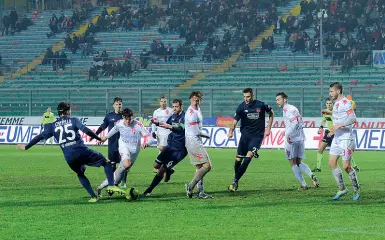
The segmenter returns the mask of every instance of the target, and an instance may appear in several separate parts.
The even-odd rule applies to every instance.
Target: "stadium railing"
[[[153,110],[157,108],[160,95],[169,99],[169,103],[173,98],[179,98],[183,100],[186,109],[189,104],[188,95],[193,90],[199,90],[203,92],[204,96],[201,107],[204,116],[233,116],[235,109],[243,101],[242,89],[250,86],[238,86],[233,88],[225,87],[220,87],[212,88],[206,87],[179,89],[165,88],[118,88],[114,89],[96,88],[82,88],[78,89],[72,88],[60,89],[50,88],[42,88],[34,90],[21,88],[15,89],[0,89],[0,116],[40,116],[43,111],[49,106],[54,107],[61,101],[70,101],[73,105],[73,115],[78,116],[102,116],[111,110],[111,105],[114,97],[118,96],[122,96],[126,106],[132,108],[137,116],[147,116],[152,114]],[[275,100],[275,96],[277,92],[285,91],[289,94],[290,103],[298,107],[303,116],[310,117],[319,117],[321,109],[325,107],[324,101],[328,95],[328,87],[325,86],[324,92],[324,96],[320,96],[320,87],[311,86],[307,87],[296,87],[286,86],[284,87],[252,87],[256,93],[257,98],[272,106],[275,110],[277,116],[282,116],[282,111],[276,107]],[[345,89],[345,95],[352,95],[357,105],[356,113],[358,117],[385,117],[385,87],[381,87],[369,89],[364,87],[350,86]]]

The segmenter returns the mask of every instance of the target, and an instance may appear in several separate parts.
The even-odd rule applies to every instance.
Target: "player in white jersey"
[[[331,199],[336,200],[345,195],[349,192],[345,185],[341,169],[338,164],[338,160],[341,155],[342,159],[342,164],[343,168],[349,175],[354,191],[353,200],[357,201],[360,197],[360,186],[358,182],[356,172],[351,165],[351,158],[355,148],[355,138],[352,129],[353,126],[356,121],[356,116],[351,103],[343,94],[343,87],[338,81],[330,85],[329,96],[335,101],[332,114],[333,120],[333,126],[332,131],[328,134],[334,136],[329,153],[330,154],[329,161],[329,166],[330,166],[339,189],[338,193]]]
[[[198,91],[193,91],[190,95],[190,105],[185,114],[185,137],[186,147],[191,162],[196,168],[196,172],[194,177],[190,183],[186,184],[186,192],[188,197],[192,199],[193,191],[194,187],[198,184],[198,194],[199,198],[212,198],[212,196],[204,193],[203,179],[206,174],[211,170],[211,164],[209,156],[205,149],[203,145],[202,137],[205,138],[210,138],[206,133],[202,131],[202,125],[203,119],[201,111],[199,105],[203,95]]]
[[[149,133],[140,122],[134,120],[134,116],[131,109],[125,108],[122,113],[123,120],[118,121],[116,125],[108,132],[107,136],[101,136],[102,143],[108,139],[118,132],[120,133],[119,144],[119,152],[121,156],[121,161],[119,167],[115,172],[114,180],[116,185],[120,183],[125,172],[131,168],[135,162],[139,154],[141,146],[144,149],[154,140]],[[101,190],[105,187],[106,181],[104,181],[97,189],[98,194],[100,195]],[[135,190],[135,195],[137,194],[135,189],[131,188],[130,192],[131,196]],[[145,138],[143,144],[141,144],[141,137]]]
[[[285,124],[285,151],[286,159],[290,161],[290,165],[295,176],[299,180],[300,184],[300,189],[305,190],[309,189],[303,177],[301,170],[307,175],[311,178],[312,182],[315,187],[319,187],[319,181],[317,177],[313,174],[308,165],[301,161],[305,158],[305,148],[304,146],[305,136],[303,128],[303,122],[302,117],[296,107],[292,105],[288,104],[288,96],[285,92],[281,92],[276,95],[276,102],[278,107],[283,108],[283,116]]]
[[[167,122],[167,121],[173,114],[173,109],[168,107],[167,104],[167,99],[163,96],[162,96],[159,103],[160,107],[154,111],[152,118],[154,121],[159,122]],[[157,146],[160,151],[164,151],[163,150],[167,145],[167,141],[168,137],[171,132],[169,129],[158,127],[154,124],[152,124],[152,134],[153,138],[157,139]],[[155,172],[156,173],[162,164],[157,158],[154,163],[154,167],[153,172]]]

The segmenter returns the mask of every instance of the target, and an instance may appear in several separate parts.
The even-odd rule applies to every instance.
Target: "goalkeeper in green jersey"
[[[322,141],[320,144],[317,155],[317,164],[316,168],[311,171],[314,172],[321,172],[321,166],[323,158],[323,153],[326,147],[330,146],[334,137],[334,135],[328,136],[328,134],[332,131],[333,125],[332,113],[333,109],[333,103],[331,99],[327,97],[326,102],[326,109],[322,110],[322,115],[323,119],[319,128],[318,133],[319,134],[321,134],[324,129],[325,126],[326,128],[323,137]],[[358,173],[360,170],[355,163],[355,162],[352,156],[351,161],[351,165]]]
[[[43,117],[41,123],[43,129],[42,130],[43,132],[45,128],[46,129],[47,126],[51,124],[56,120],[54,116],[54,113],[52,113],[51,107],[48,107],[46,111],[43,115]],[[44,146],[47,141],[49,141],[51,145],[54,137],[50,137],[52,138],[46,140],[44,143]]]

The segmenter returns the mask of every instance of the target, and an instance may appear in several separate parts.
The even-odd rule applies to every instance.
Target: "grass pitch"
[[[88,203],[89,196],[79,183],[76,176],[67,165],[58,146],[36,146],[25,152],[19,151],[12,145],[0,145],[1,176],[0,197],[0,239],[307,239],[385,239],[385,216],[384,197],[385,167],[384,152],[358,152],[354,154],[357,163],[362,170],[358,175],[362,188],[362,198],[357,202],[352,202],[352,193],[335,202],[330,200],[337,190],[333,176],[327,166],[327,155],[325,151],[322,172],[317,174],[321,181],[321,187],[317,189],[313,188],[307,191],[297,191],[299,185],[292,172],[282,150],[260,150],[260,159],[253,160],[240,183],[238,193],[232,194],[226,191],[233,177],[234,149],[208,149],[214,167],[205,179],[206,191],[216,198],[207,200],[189,199],[185,196],[184,185],[193,178],[194,168],[187,158],[176,167],[176,172],[169,183],[161,183],[153,192],[151,197],[139,199],[135,202],[127,202],[124,198],[104,199],[95,204]],[[141,194],[153,179],[152,165],[158,151],[154,148],[143,150],[128,176],[129,184],[137,188]],[[88,167],[86,173],[94,188],[104,179],[103,169]],[[307,162],[310,167],[315,167],[316,151],[307,151]],[[99,151],[106,155],[107,147],[94,147]],[[352,192],[350,181],[345,173],[345,181]],[[306,177],[307,183],[311,185],[310,179]]]

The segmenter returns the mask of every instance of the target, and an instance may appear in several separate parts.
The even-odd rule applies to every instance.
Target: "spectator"
[[[166,53],[164,57],[165,62],[170,61],[172,57],[173,53],[173,48],[170,43],[169,45],[168,43],[168,46],[166,50]]]

